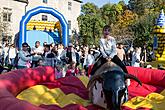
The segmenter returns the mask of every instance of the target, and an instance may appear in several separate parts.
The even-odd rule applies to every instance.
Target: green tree
[[[140,46],[147,42],[149,44],[153,43],[152,42],[152,32],[155,22],[156,19],[159,13],[161,8],[163,8],[163,5],[162,5],[165,1],[163,0],[130,0],[129,3],[129,7],[133,12],[138,14],[138,18],[133,24],[128,27],[130,27],[132,32],[133,32],[134,42],[134,43],[136,46]]]
[[[112,32],[113,36],[116,36],[117,41],[122,42],[126,42],[126,40],[130,40],[130,42],[133,38],[133,33],[130,28],[130,26],[134,24],[137,18],[138,17],[136,13],[134,13],[130,10],[125,10],[122,15],[120,15],[117,17],[117,21],[114,26],[113,25]]]
[[[134,43],[136,46],[140,46],[147,42],[147,43],[151,44],[149,43],[152,43],[152,32],[155,22],[155,18],[156,20],[157,14],[152,12],[151,12],[149,13],[144,15],[139,17],[139,18],[136,22],[135,24],[131,25],[132,30],[134,33]]]
[[[120,2],[116,4],[112,4],[108,3],[99,8],[96,5],[92,3],[87,3],[83,5],[82,6],[82,11],[81,9],[82,14],[78,17],[78,21],[80,30],[80,34],[81,40],[83,44],[97,44],[99,39],[102,34],[102,29],[105,24],[110,25],[112,28],[112,32],[111,34],[119,41],[129,40],[133,40],[134,41],[134,45],[139,46],[140,46],[147,42],[148,43],[152,43],[152,34],[151,34],[155,23],[155,19],[157,18],[159,13],[162,8],[165,8],[165,0],[129,0],[129,2],[127,6],[124,2],[125,1],[120,1]]]
[[[123,9],[125,5],[124,2],[120,2],[117,4],[108,4],[110,3],[103,5],[103,7],[101,9],[102,18],[103,18],[105,23],[109,25],[114,24],[116,22],[117,16],[122,14],[124,10]]]
[[[99,13],[99,9],[98,6],[94,5],[96,4],[90,3],[89,2],[87,3],[83,5],[82,4],[81,11],[82,13],[86,15],[86,14],[91,15],[91,14],[95,14]]]
[[[114,22],[116,21],[116,12],[114,8],[113,4],[105,4],[101,9],[101,11],[102,17],[105,23],[109,25],[110,25]]]
[[[101,34],[101,31],[100,31],[104,24],[102,20],[101,21],[100,9],[95,5],[91,3],[87,3],[83,5],[82,8],[82,14],[78,17],[78,21],[80,30],[80,35],[81,43],[86,44],[97,44],[97,41]]]
[[[155,11],[160,11],[161,9],[165,9],[165,0],[153,0],[154,4],[154,7]]]
[[[106,4],[101,8],[102,18],[107,22],[105,23],[111,25],[112,29],[111,35],[112,34],[115,38],[116,36],[117,41],[126,40],[126,38],[129,39],[131,38],[128,38],[132,36],[132,32],[129,31],[131,30],[127,27],[130,25],[134,22],[137,17],[136,13],[134,13],[130,10],[128,10],[127,5],[123,2],[125,1],[121,1],[117,4]]]
[[[145,9],[150,9],[154,8],[154,1],[152,0],[129,0],[129,4],[128,5],[131,10],[139,15],[143,15],[145,13]]]

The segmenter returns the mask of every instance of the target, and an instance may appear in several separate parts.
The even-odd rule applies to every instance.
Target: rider
[[[99,67],[104,64],[108,61],[112,61],[113,62],[122,68],[125,73],[128,73],[126,67],[122,62],[118,56],[117,57],[117,53],[116,49],[117,50],[116,46],[116,42],[114,37],[110,36],[110,32],[111,30],[110,26],[106,25],[103,28],[103,35],[100,40],[99,45],[100,43],[100,50],[102,54],[101,56],[94,65],[92,69],[90,74],[91,76],[94,75],[94,74],[98,68]]]

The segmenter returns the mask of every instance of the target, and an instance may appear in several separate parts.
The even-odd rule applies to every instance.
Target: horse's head
[[[107,105],[107,109],[114,110],[120,110],[121,104],[122,104],[127,101],[128,97],[128,93],[126,92],[128,92],[126,83],[126,79],[132,79],[136,81],[141,85],[141,82],[134,76],[130,74],[127,74],[121,71],[113,70],[115,71],[107,71],[102,74],[100,74],[96,76],[95,76],[90,80],[98,80],[102,82],[102,86],[105,98]]]

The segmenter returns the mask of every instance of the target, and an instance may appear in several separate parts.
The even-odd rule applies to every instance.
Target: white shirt
[[[104,58],[109,58],[107,57],[113,58],[116,54],[117,56],[116,43],[116,42],[114,38],[113,37],[109,37],[111,38],[107,41],[106,39],[102,38],[100,40],[100,50]]]
[[[20,50],[18,56],[19,60],[18,61],[18,66],[26,66],[27,62],[31,62],[32,61],[32,57],[26,57],[26,56],[31,54],[27,51]]]
[[[85,65],[88,66],[94,64],[95,60],[94,56],[90,54],[87,54],[85,57],[83,65],[84,67]]]
[[[58,57],[59,61],[60,59],[61,54],[64,49],[58,49]]]
[[[42,46],[37,47],[39,48],[34,47],[33,49],[32,47],[32,52],[37,53],[42,53],[43,55],[44,51],[44,50]],[[35,54],[33,57],[34,62],[35,61],[38,61],[41,57],[41,55],[39,55]]]
[[[136,62],[139,61],[140,61],[140,53],[136,52],[134,52],[132,58],[132,66],[136,67],[140,67],[140,62]]]
[[[43,53],[44,51],[44,50],[42,46],[37,47],[39,48],[34,47],[33,49],[32,47],[32,51],[38,53]]]
[[[11,47],[10,47],[9,51],[8,55],[9,53],[9,60],[11,58],[15,58],[17,53],[17,50],[15,48]]]

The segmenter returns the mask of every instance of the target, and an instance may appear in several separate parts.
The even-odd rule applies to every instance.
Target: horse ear
[[[125,74],[125,78],[128,79],[132,79],[136,81],[137,82],[142,86],[142,84],[140,80],[138,78],[131,74]]]

